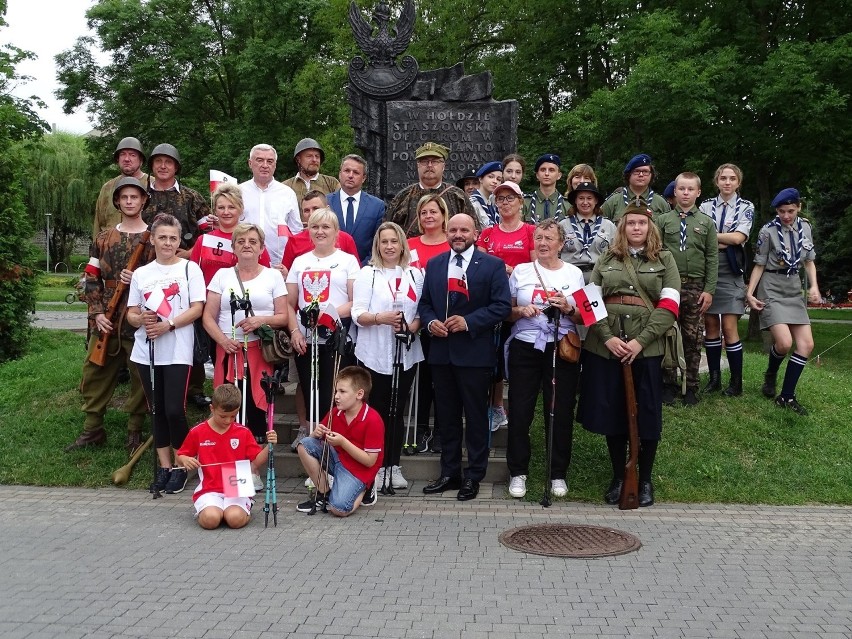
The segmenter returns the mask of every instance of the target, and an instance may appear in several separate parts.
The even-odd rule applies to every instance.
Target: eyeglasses
[[[510,203],[516,201],[519,196],[512,194],[508,195],[502,196],[495,196],[494,199],[495,203]]]
[[[651,175],[652,171],[649,169],[636,169],[632,171],[632,174],[638,176],[647,176]]]
[[[416,161],[419,165],[435,165],[440,164],[445,162],[445,159],[439,158],[430,157],[428,158],[422,158]]]

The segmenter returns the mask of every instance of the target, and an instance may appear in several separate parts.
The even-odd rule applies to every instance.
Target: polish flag
[[[584,287],[572,293],[576,306],[582,318],[585,325],[589,326],[604,318],[608,315],[605,305],[602,298],[600,287],[594,284],[589,284]]]
[[[333,332],[336,328],[340,318],[335,306],[329,301],[322,309],[317,321],[317,325],[326,327],[328,330]]]
[[[148,310],[155,311],[161,317],[165,319],[171,315],[172,308],[168,298],[179,293],[179,288],[177,283],[173,283],[168,288],[164,289],[158,288],[148,293],[144,294],[145,302],[145,306]]]
[[[417,249],[412,249],[410,252],[410,261],[409,265],[413,268],[418,268],[416,269],[422,270],[423,267],[420,263],[418,254]]]
[[[229,183],[237,185],[239,180],[221,171],[215,170],[209,170],[210,191],[211,195],[221,183]]]
[[[397,274],[396,285],[397,295],[402,294],[403,295],[413,302],[417,302],[417,293],[410,275],[406,275],[400,268]]]
[[[234,498],[239,497],[251,497],[256,495],[251,475],[251,464],[249,460],[241,460],[234,462],[229,462],[221,465],[222,480],[223,492],[226,497]]]
[[[282,237],[291,238],[293,234],[289,227],[285,224],[278,224],[277,227],[277,233],[278,237]]]
[[[463,268],[452,264],[448,267],[448,281],[447,288],[450,293],[454,292],[463,294],[469,300],[469,292],[466,281],[466,276]]]

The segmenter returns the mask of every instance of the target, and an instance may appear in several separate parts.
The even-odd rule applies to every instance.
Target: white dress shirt
[[[263,190],[253,179],[240,184],[244,206],[244,212],[242,221],[259,225],[264,230],[266,248],[269,253],[272,265],[276,266],[281,263],[288,236],[279,233],[279,226],[286,226],[293,234],[302,231],[301,218],[295,192],[288,186],[274,180]]]

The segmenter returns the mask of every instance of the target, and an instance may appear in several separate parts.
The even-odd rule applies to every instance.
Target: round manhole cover
[[[502,532],[499,536],[499,540],[504,546],[517,551],[547,556],[575,558],[590,558],[620,555],[640,549],[641,541],[634,535],[616,529],[590,525],[558,524],[536,524],[512,529]]]

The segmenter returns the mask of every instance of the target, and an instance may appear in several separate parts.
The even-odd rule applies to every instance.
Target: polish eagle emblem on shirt
[[[327,302],[329,297],[330,275],[329,271],[305,271],[302,278],[303,298],[306,303],[317,302]]]

